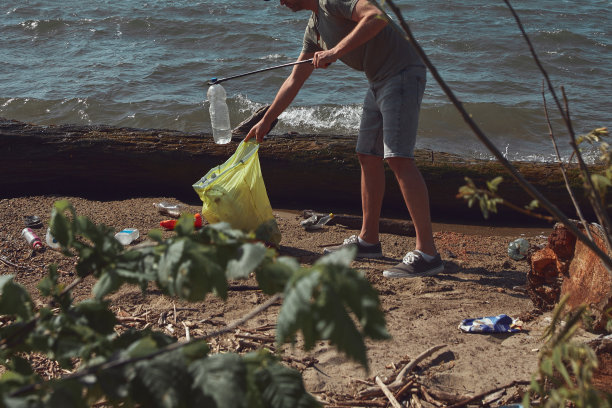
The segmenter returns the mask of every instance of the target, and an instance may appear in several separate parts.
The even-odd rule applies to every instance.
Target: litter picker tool
[[[225,81],[249,75],[258,73],[275,69],[290,66],[306,63],[312,63],[313,59],[303,60],[284,64],[276,66],[265,68],[258,70],[237,75],[224,78],[216,79],[218,78],[213,78],[207,82],[207,85],[211,85],[218,84]]]

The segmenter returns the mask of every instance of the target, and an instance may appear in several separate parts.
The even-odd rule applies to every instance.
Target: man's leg
[[[415,227],[416,235],[416,249],[429,255],[434,255],[437,253],[434,242],[430,214],[428,190],[423,178],[413,159],[398,157],[391,157],[386,159],[396,178],[406,205]]]
[[[359,237],[369,243],[374,244],[379,242],[379,223],[381,210],[385,188],[385,175],[383,159],[374,155],[358,154],[361,167],[361,192],[363,219],[361,231]]]

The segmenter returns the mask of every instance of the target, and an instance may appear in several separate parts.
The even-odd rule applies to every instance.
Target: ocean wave
[[[21,27],[27,31],[31,31],[37,34],[47,34],[56,33],[63,30],[67,27],[69,27],[69,23],[63,20],[57,20],[28,20],[24,21],[19,24]]]

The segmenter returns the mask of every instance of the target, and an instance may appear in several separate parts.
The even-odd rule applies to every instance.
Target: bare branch
[[[590,240],[593,241],[593,237],[579,205],[572,190],[567,176],[567,172],[560,156],[549,115],[548,111],[546,98],[545,93],[543,88],[542,93],[545,117],[549,131],[549,134],[564,181],[566,188],[574,206],[577,214]],[[541,87],[544,88],[544,83]]]
[[[391,392],[378,376],[376,376],[375,380],[378,385],[379,386],[394,408],[401,408],[401,406],[394,396]]]

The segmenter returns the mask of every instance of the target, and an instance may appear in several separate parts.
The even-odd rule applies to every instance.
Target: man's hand
[[[330,65],[337,60],[336,54],[334,49],[329,50],[321,51],[315,53],[313,57],[313,64],[315,68],[326,68]]]
[[[255,138],[258,143],[262,143],[264,138],[270,131],[270,126],[263,121],[265,120],[262,119],[252,127],[247,135],[244,140],[246,142],[253,138]]]

